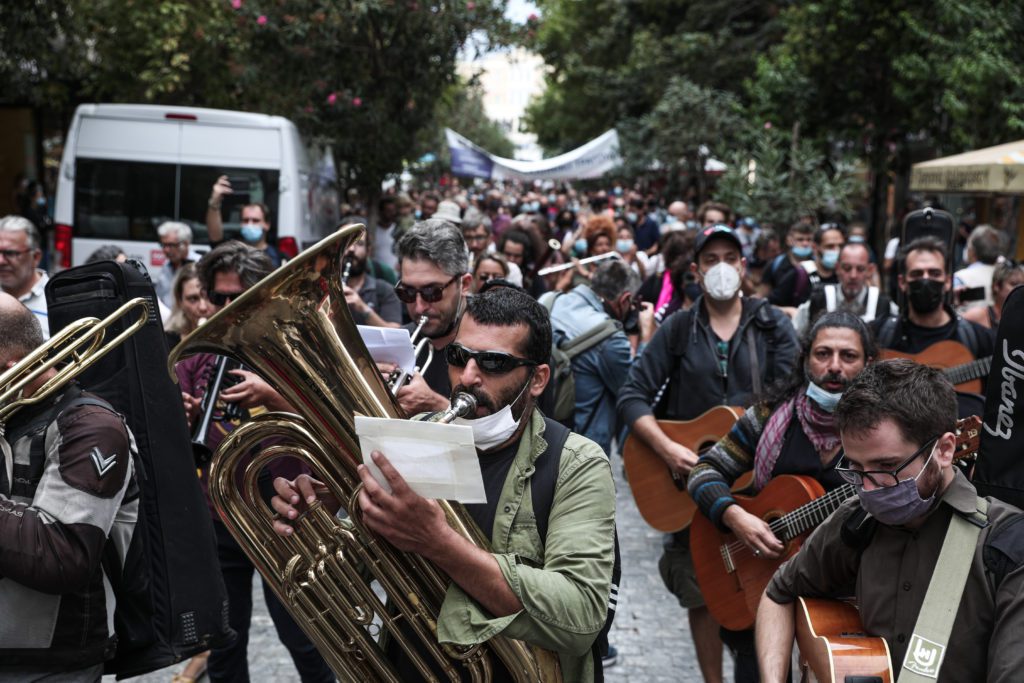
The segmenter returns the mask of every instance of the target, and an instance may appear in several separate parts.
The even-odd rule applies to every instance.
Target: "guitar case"
[[[1024,399],[1024,328],[1024,288],[1017,288],[1010,293],[1003,307],[991,369],[987,382],[984,416],[979,455],[972,480],[980,495],[989,495],[1024,509]]]
[[[923,237],[934,237],[945,245],[949,257],[947,267],[952,268],[954,261],[952,256],[956,234],[956,225],[953,215],[946,211],[928,207],[908,213],[905,217],[902,225],[900,247],[901,249],[916,239]],[[903,292],[897,289],[898,297],[898,305],[901,311],[906,310]],[[904,266],[901,260],[897,259],[896,268],[896,275],[902,275]],[[947,303],[952,299],[947,294]]]
[[[111,566],[112,553],[104,558],[116,597],[115,629],[118,641],[115,657],[106,663],[105,673],[124,678],[163,668],[216,646],[227,645],[235,635],[227,623],[227,596],[219,568],[210,514],[197,478],[181,395],[167,371],[168,348],[153,287],[144,266],[137,262],[102,261],[62,271],[50,279],[45,287],[51,336],[73,321],[89,316],[104,318],[133,297],[147,299],[148,323],[78,377],[80,386],[109,402],[124,417],[135,438],[139,453],[136,474],[140,497],[139,516],[123,567]],[[107,327],[106,339],[112,339],[137,319],[137,310]]]

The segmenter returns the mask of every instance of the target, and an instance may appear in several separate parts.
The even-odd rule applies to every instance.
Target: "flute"
[[[572,268],[576,266],[590,263],[611,258],[621,258],[621,256],[616,250],[599,255],[585,258],[574,262],[570,262],[545,268],[538,271],[538,276],[544,276]]]

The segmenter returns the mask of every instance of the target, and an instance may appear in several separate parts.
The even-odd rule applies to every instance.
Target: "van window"
[[[279,170],[248,169],[78,158],[76,162],[74,232],[76,237],[104,239],[157,241],[156,228],[165,221],[178,220],[186,223],[192,228],[194,245],[209,242],[205,222],[207,204],[213,184],[220,175],[228,175],[236,192],[224,199],[222,214],[226,237],[235,237],[239,233],[242,206],[251,203],[262,203],[270,207],[271,239],[276,235],[278,208]]]

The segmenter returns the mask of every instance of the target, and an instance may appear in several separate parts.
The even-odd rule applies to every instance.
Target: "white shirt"
[[[36,269],[39,279],[29,292],[19,297],[19,301],[23,303],[35,316],[40,323],[44,339],[49,339],[50,335],[49,328],[47,307],[44,288],[49,279],[47,273],[40,269]]]

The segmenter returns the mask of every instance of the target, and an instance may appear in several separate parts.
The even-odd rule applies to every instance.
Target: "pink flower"
[[[766,121],[764,124],[764,128],[765,130],[769,130],[772,128],[772,124],[770,121]]]
[[[308,113],[312,113],[313,109],[314,108],[310,105],[306,105],[304,109],[305,112]]]
[[[259,15],[256,21],[258,25],[265,25],[267,22],[267,17],[264,15]]]
[[[536,13],[532,13],[527,17],[527,21],[532,23],[538,21],[539,17]]]
[[[333,105],[336,103],[337,99],[337,94],[332,92],[328,95],[327,100],[328,104]]]
[[[363,102],[361,98],[357,96],[358,97],[353,97],[351,102],[354,107],[361,107],[361,106]]]
[[[467,2],[466,7],[468,11],[472,11],[475,10],[476,4],[475,2]]]
[[[231,0],[231,5],[233,9],[237,10],[241,8],[243,3],[242,0]]]

